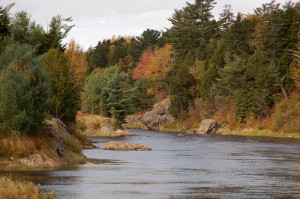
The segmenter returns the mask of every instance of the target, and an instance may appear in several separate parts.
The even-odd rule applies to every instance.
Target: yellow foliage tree
[[[75,40],[71,40],[68,45],[68,47],[66,51],[65,52],[68,60],[69,76],[71,82],[77,87],[81,88],[81,87],[83,84],[87,69],[88,65],[88,63],[86,59],[86,57],[80,45],[76,44]]]
[[[165,46],[154,51],[150,58],[150,61],[148,66],[145,72],[145,78],[149,78],[152,80],[159,80],[163,78],[167,73],[170,69],[171,67],[174,63],[174,52],[173,48],[171,44],[166,44]]]

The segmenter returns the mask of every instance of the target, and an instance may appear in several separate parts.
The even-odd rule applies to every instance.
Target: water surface
[[[188,199],[199,198],[300,198],[300,140],[294,140],[214,136],[189,136],[177,139],[176,134],[152,132],[140,130],[131,130],[139,136],[124,138],[92,138],[99,149],[83,151],[88,158],[94,158],[111,160],[106,163],[75,166],[55,171],[27,172],[28,178],[32,178],[41,184],[42,189],[53,189],[58,193],[59,198],[70,199],[156,199],[180,198]],[[105,143],[112,140],[127,141],[132,143],[148,145],[153,151],[107,151],[102,149]]]

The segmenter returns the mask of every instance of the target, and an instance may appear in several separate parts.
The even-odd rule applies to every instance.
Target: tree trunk
[[[286,89],[284,87],[284,82],[286,77],[284,76],[285,77],[281,78],[280,84],[281,90],[286,99],[288,99],[288,95]]]

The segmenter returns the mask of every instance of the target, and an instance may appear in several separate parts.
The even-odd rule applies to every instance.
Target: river
[[[153,132],[138,130],[130,130],[139,136],[123,138],[93,138],[94,143],[99,149],[83,151],[87,157],[108,160],[104,163],[74,166],[53,171],[23,172],[19,175],[26,175],[28,179],[32,179],[41,184],[41,189],[54,189],[58,194],[59,198],[68,199],[165,199],[174,198],[178,199],[209,198],[300,198],[300,140],[219,136],[187,136],[179,139],[176,134]],[[112,140],[125,141],[138,144],[142,144],[151,147],[153,151],[107,151],[102,149],[105,143]]]

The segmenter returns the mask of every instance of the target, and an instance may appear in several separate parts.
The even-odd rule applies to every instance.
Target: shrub
[[[4,145],[1,141],[0,143],[0,158],[2,158],[7,159],[11,157],[12,153],[10,149],[5,146]]]
[[[291,95],[289,99],[284,99],[276,104],[274,112],[271,116],[268,125],[271,126],[272,130],[285,132],[286,133],[299,133],[300,131],[300,98],[299,94],[295,93]]]
[[[68,149],[73,152],[76,153],[81,153],[81,151],[80,144],[73,139],[71,138],[67,138],[69,139],[64,139],[67,149]]]

